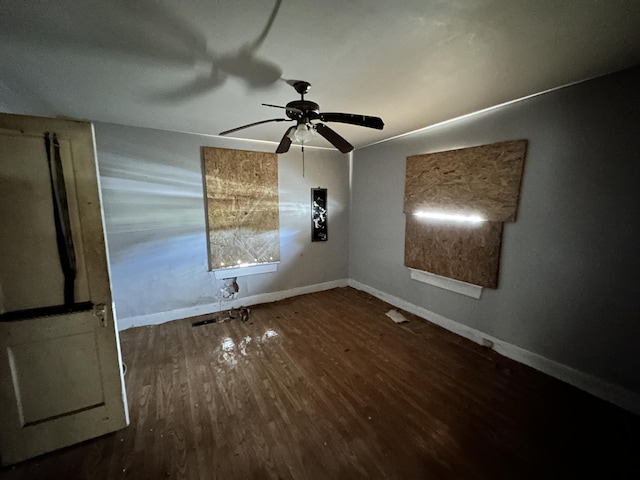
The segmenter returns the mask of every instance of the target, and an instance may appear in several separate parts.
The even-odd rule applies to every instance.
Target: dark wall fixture
[[[311,203],[312,225],[312,242],[323,241],[328,241],[327,220],[327,189],[319,188],[311,188]]]

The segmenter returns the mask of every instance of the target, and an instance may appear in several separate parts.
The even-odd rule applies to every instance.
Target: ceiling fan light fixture
[[[289,135],[292,140],[298,142],[303,143],[308,141],[314,137],[314,130],[311,124],[301,123]]]

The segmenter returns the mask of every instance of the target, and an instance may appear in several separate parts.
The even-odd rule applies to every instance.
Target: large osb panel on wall
[[[203,168],[205,177],[209,262],[209,269],[223,268],[245,264],[273,262],[280,260],[279,239],[278,173],[277,155],[273,153],[259,152],[203,147]]]
[[[404,212],[408,214],[421,210],[444,211],[454,213],[478,213],[491,221],[513,221],[516,215],[523,167],[527,144],[527,140],[516,140],[487,145],[407,157]]]
[[[502,232],[502,222],[484,222],[474,225],[455,225],[425,221],[412,216],[407,216],[405,242],[405,266],[485,287],[497,288]]]

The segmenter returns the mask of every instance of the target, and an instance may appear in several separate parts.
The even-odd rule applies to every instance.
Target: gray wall
[[[535,353],[640,393],[640,292],[637,282],[640,265],[640,147],[638,136],[640,122],[640,69],[634,69],[579,84],[360,150],[354,154],[350,239],[349,276],[353,279]],[[520,138],[529,140],[517,222],[505,225],[499,286],[496,290],[485,289],[480,301],[410,280],[407,268],[403,266],[404,233],[403,194],[406,156]]]
[[[207,260],[203,187],[201,169],[201,145],[249,150],[274,151],[275,144],[251,142],[98,123],[95,127],[102,194],[110,259],[113,293],[117,314],[120,319],[181,309],[217,302],[218,288],[223,285],[207,269]],[[293,146],[290,152],[279,157],[280,233],[281,261],[277,272],[237,278],[240,287],[239,298],[347,278],[348,262],[349,157],[331,150],[305,148],[305,175],[303,179],[300,148]],[[329,238],[327,242],[310,243],[310,187],[328,188]]]

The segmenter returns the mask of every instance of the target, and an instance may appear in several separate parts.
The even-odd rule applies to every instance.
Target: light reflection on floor
[[[222,350],[226,352],[230,352],[234,350],[235,344],[231,338],[228,337],[222,340]]]
[[[271,338],[277,337],[279,335],[276,331],[272,329],[268,329],[263,335],[262,338],[262,342],[264,342]]]
[[[260,356],[260,350],[263,345],[267,344],[280,336],[278,332],[273,328],[269,328],[261,335],[254,337],[250,335],[245,336],[241,341],[237,343],[230,337],[223,337],[215,352],[218,358],[218,362],[231,366],[237,365],[240,357],[248,357],[253,352],[250,350],[248,351],[250,344],[257,343],[255,353]]]

